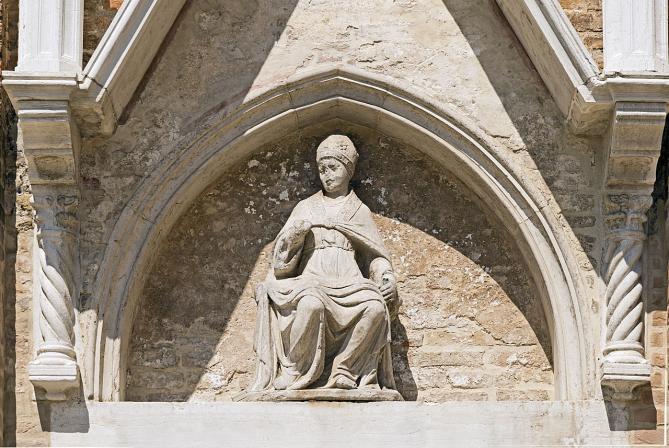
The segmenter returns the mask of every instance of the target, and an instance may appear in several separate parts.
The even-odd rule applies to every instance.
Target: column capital
[[[626,193],[637,192],[643,195],[650,195],[654,185],[656,164],[659,157],[662,138],[666,118],[667,108],[666,103],[622,102],[616,102],[614,109],[611,124],[609,130],[609,149],[606,167],[606,187],[610,193]]]
[[[80,135],[70,107],[70,97],[77,88],[76,76],[72,74],[60,74],[4,72],[2,84],[8,94],[17,113],[19,124],[19,143],[24,150],[27,159],[31,185],[50,184],[61,184],[76,185],[78,177],[78,161],[80,142]]]

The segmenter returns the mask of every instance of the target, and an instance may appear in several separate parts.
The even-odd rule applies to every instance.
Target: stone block
[[[497,347],[486,355],[486,364],[507,368],[512,367],[520,367],[524,368],[531,367],[537,367],[546,371],[550,370],[550,365],[547,360],[545,354],[540,346],[522,346],[518,347]]]
[[[133,353],[133,362],[145,367],[162,368],[175,367],[177,364],[177,357],[175,349],[170,343],[163,343],[159,342],[155,344],[144,344]]]
[[[666,352],[661,350],[652,350],[654,351],[649,351],[649,355],[650,361],[653,366],[661,367],[665,367],[666,365]]]
[[[472,389],[485,388],[490,386],[493,384],[493,380],[492,376],[488,374],[484,374],[474,370],[460,370],[462,371],[450,372],[448,375],[449,382],[453,388]]]
[[[483,359],[484,349],[447,350],[442,347],[436,346],[430,346],[424,345],[417,350],[413,350],[409,355],[409,365],[419,367],[452,366],[466,366],[471,367],[483,365]]]
[[[552,390],[513,390],[499,389],[496,393],[496,397],[497,401],[539,401],[550,400],[553,394]]]
[[[489,394],[487,391],[473,390],[459,390],[437,389],[426,389],[418,392],[417,400],[429,403],[439,403],[453,401],[489,401]]]
[[[645,445],[662,446],[664,443],[665,435],[664,431],[660,428],[652,430],[637,430],[633,431],[632,436],[632,443],[636,445]]]

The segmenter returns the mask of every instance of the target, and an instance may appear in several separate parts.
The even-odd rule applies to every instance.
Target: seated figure
[[[323,190],[298,203],[275,241],[271,267],[265,281],[256,288],[258,310],[255,339],[255,350],[258,358],[253,391],[276,390],[297,390],[311,388],[342,389],[370,388],[395,389],[390,352],[391,322],[389,311],[397,309],[396,279],[387,253],[369,209],[348,186],[359,155],[349,137],[333,135],[322,141],[317,150],[318,169]]]

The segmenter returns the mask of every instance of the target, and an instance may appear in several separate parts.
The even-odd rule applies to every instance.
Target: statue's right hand
[[[304,233],[308,231],[312,226],[312,223],[308,220],[298,219],[294,222],[293,226],[298,233]]]

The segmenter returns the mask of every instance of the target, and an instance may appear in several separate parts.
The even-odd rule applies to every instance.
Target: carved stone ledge
[[[11,99],[19,120],[19,142],[24,150],[27,159],[31,184],[62,184],[77,185],[77,161],[79,153],[80,139],[79,132],[70,110],[70,95],[78,88],[74,75],[61,75],[29,74],[14,72],[3,72],[3,85]]]
[[[37,358],[30,363],[28,367],[29,379],[37,390],[36,396],[38,400],[59,401],[66,400],[68,391],[77,387],[79,383],[79,373],[75,358],[74,350],[70,344],[42,344],[38,350]]]
[[[284,401],[343,401],[352,402],[395,401],[403,401],[403,398],[398,391],[389,389],[360,388],[351,390],[333,389],[316,389],[294,390],[275,390],[243,393],[233,399],[236,401],[265,401],[269,402]]]
[[[634,390],[650,382],[651,367],[649,363],[645,362],[633,364],[610,362],[604,362],[602,369],[602,374],[601,383],[603,388],[609,389],[607,392],[611,393],[610,399],[614,401],[631,401],[635,399]]]

